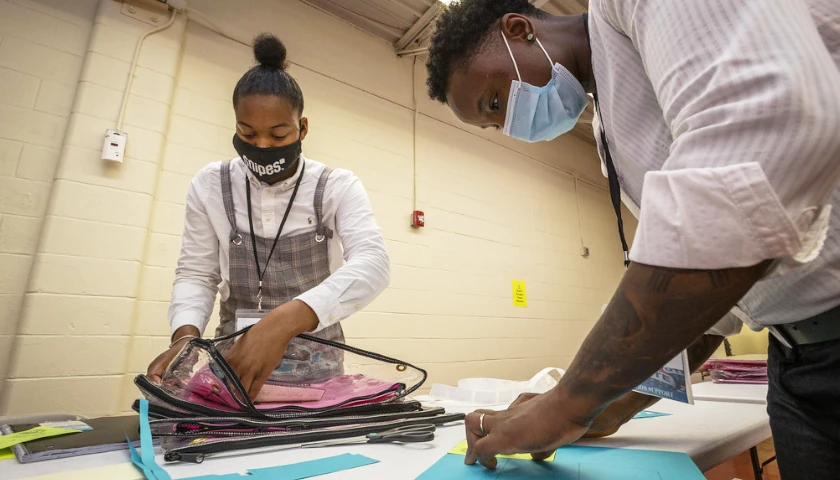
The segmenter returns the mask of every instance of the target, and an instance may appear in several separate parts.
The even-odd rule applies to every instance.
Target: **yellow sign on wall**
[[[513,306],[518,307],[527,308],[527,299],[526,286],[524,281],[516,280],[512,280],[512,288]]]

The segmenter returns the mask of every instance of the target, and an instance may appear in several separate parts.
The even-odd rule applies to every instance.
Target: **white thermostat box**
[[[107,129],[102,152],[102,160],[117,162],[121,163],[123,162],[127,139],[127,133],[112,129]]]

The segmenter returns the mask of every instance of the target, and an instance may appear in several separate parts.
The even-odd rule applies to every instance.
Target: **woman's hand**
[[[201,334],[196,326],[186,325],[179,328],[172,336],[173,342],[173,346],[168,349],[154,359],[148,367],[146,375],[150,380],[157,383],[161,383],[161,377],[169,365],[183,347],[186,342],[194,336],[199,338]]]
[[[274,309],[259,321],[237,341],[227,354],[226,359],[240,380],[249,397],[253,401],[271,373],[281,362],[289,342],[299,334],[314,330],[318,324],[318,317],[309,306],[297,299]]]
[[[484,467],[495,468],[497,463],[495,456],[501,454],[531,453],[535,459],[546,459],[546,452],[551,452],[564,445],[572,443],[585,434],[591,421],[586,420],[587,416],[576,414],[573,403],[567,399],[563,391],[556,387],[545,394],[521,396],[509,409],[501,412],[481,410],[468,415],[465,422],[468,445],[465,464],[473,464],[478,460]],[[482,414],[484,431],[480,428]]]

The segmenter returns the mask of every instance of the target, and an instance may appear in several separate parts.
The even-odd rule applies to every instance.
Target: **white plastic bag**
[[[502,405],[511,404],[521,393],[545,393],[556,385],[557,381],[550,374],[555,371],[561,378],[566,371],[555,367],[550,367],[542,370],[528,381],[516,381],[488,378],[471,378],[460,380],[457,386],[451,386],[443,384],[433,384],[429,397],[436,401],[455,401],[473,405]]]

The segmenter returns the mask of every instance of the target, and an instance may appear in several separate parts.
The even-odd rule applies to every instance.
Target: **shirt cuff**
[[[314,333],[322,330],[327,327],[338,323],[343,317],[339,315],[340,304],[337,300],[331,297],[327,297],[319,293],[317,287],[301,294],[296,299],[308,305],[315,313],[319,321],[318,327],[310,333]]]
[[[170,320],[171,330],[170,339],[178,329],[186,325],[191,325],[196,327],[202,335],[206,325],[205,320],[201,313],[193,311],[186,311],[178,314]]]
[[[736,335],[740,333],[742,329],[743,323],[733,312],[728,312],[719,322],[706,332],[707,335],[714,335],[728,337]]]
[[[690,269],[718,269],[753,266],[765,260],[791,258],[798,262],[810,262],[818,254],[827,233],[830,206],[806,209],[795,222],[790,217],[771,186],[759,164],[752,162],[728,166],[648,172],[645,177],[639,223],[631,253],[631,260],[638,263],[664,267]]]

